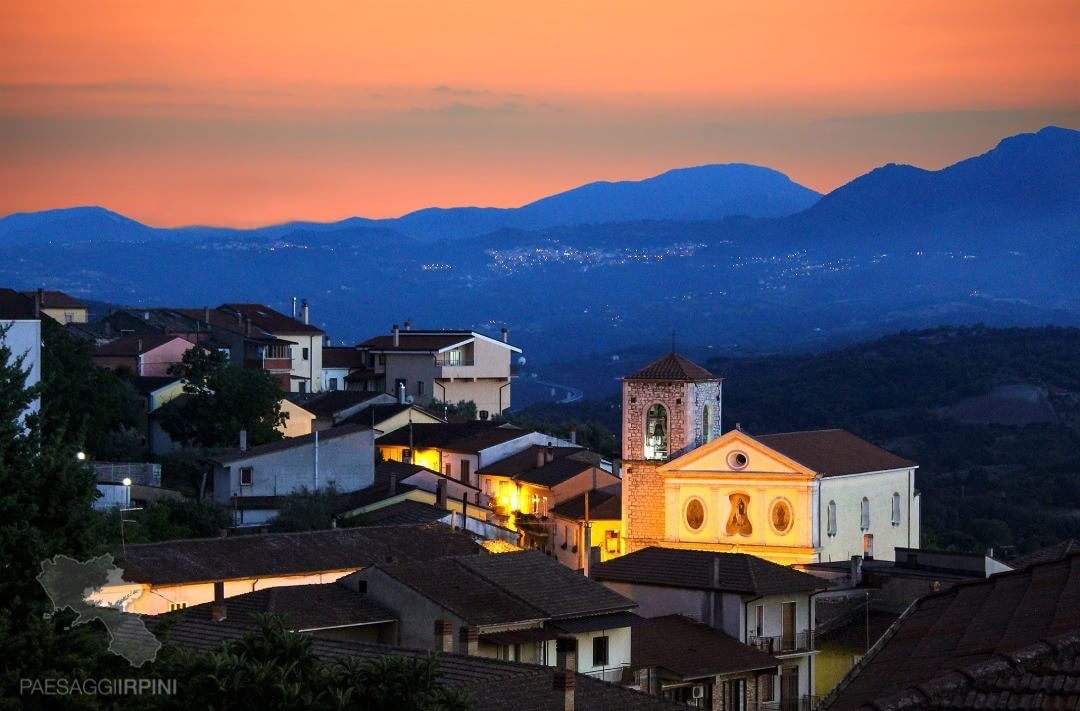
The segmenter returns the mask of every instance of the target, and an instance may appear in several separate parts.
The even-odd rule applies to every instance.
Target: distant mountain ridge
[[[0,245],[29,242],[35,239],[82,241],[71,237],[81,234],[95,241],[131,241],[159,237],[218,237],[227,235],[269,237],[297,231],[329,232],[345,229],[383,228],[423,242],[453,240],[484,235],[502,229],[536,230],[559,226],[649,220],[717,220],[732,216],[775,217],[792,214],[811,206],[821,195],[795,182],[776,170],[745,164],[713,164],[672,170],[640,181],[594,182],[514,208],[425,208],[396,218],[378,219],[355,217],[331,223],[293,222],[247,230],[206,226],[193,226],[168,229],[150,227],[100,207],[85,207],[16,214],[0,219]]]

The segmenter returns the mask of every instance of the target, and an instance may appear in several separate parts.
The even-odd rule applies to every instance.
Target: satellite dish
[[[523,367],[526,363],[526,357],[522,356],[518,358],[518,365]]]
[[[406,404],[413,404],[415,400],[415,396],[409,395],[406,399]]]

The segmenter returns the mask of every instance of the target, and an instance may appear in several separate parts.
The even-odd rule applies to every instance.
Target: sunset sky
[[[990,148],[1003,136],[1052,124],[1080,129],[1080,4],[1075,0],[973,0],[813,2],[459,0],[355,2],[146,2],[7,0],[0,4],[0,214],[95,203],[155,225],[207,223],[251,226],[293,219],[333,220],[353,215],[393,216],[425,206],[481,205],[512,206],[597,179],[638,179],[675,167],[717,162],[750,162],[771,167],[824,192],[885,161],[936,168]]]

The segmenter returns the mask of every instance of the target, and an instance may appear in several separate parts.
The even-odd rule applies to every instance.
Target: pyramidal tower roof
[[[632,375],[626,377],[625,380],[689,381],[720,380],[719,377],[677,353],[673,352],[644,367]]]

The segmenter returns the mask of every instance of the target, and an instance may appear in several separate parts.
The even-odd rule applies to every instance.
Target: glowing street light
[[[79,461],[83,461],[86,459],[86,455],[84,451],[80,451],[76,453],[76,459]]]
[[[126,477],[122,480],[122,484],[127,487],[130,487],[132,484],[132,480]]]

